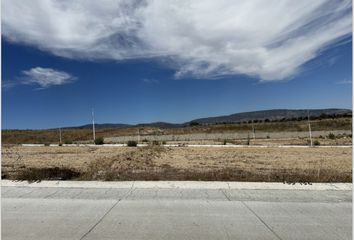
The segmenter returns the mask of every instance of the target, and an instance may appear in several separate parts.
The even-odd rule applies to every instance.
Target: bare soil
[[[142,147],[39,147],[3,146],[2,153],[2,177],[9,179],[26,180],[61,179],[94,180],[191,180],[218,181],[271,181],[304,182],[352,182],[352,148],[276,148],[242,148],[174,147],[176,148],[158,146]]]

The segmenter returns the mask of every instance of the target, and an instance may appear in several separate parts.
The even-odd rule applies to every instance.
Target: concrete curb
[[[28,183],[27,181],[19,181],[1,180],[1,186],[6,187],[46,187],[53,188],[57,187],[64,188],[100,188],[143,189],[152,189],[156,188],[169,189],[214,189],[257,190],[314,190],[318,191],[325,190],[333,190],[352,191],[352,183],[312,183],[312,185],[306,185],[298,183],[294,184],[289,184],[270,182],[272,183],[264,182],[211,182],[189,181],[134,181],[112,182],[88,181],[44,181],[32,183]]]

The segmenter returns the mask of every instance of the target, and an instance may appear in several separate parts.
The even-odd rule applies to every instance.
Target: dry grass
[[[185,147],[175,148],[168,148],[160,146],[154,146],[141,148],[95,147],[34,147],[4,146],[2,153],[2,176],[11,179],[27,179],[23,176],[30,176],[31,180],[42,179],[74,178],[81,180],[200,180],[217,181],[221,180],[236,181],[277,181],[300,182],[352,182],[352,148],[346,148],[216,148],[189,148]],[[64,175],[71,170],[73,175]],[[51,171],[52,175],[42,173]]]

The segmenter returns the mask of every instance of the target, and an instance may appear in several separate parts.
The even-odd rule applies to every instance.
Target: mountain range
[[[190,125],[191,123],[202,124],[230,123],[244,122],[246,121],[265,120],[267,119],[271,121],[275,120],[300,118],[305,118],[309,115],[311,117],[318,117],[322,115],[343,115],[352,116],[352,110],[348,109],[341,109],[331,108],[329,109],[309,109],[311,110],[303,109],[276,109],[266,110],[247,112],[235,113],[235,114],[210,117],[195,119],[188,122],[178,124],[165,122],[158,122],[137,124],[135,125],[129,124],[111,123],[95,124],[96,129],[109,128],[119,128],[135,126],[142,127],[147,126],[151,126],[163,128],[170,128],[186,126]],[[92,128],[92,124],[88,124],[80,126],[70,128],[77,128],[81,129]]]

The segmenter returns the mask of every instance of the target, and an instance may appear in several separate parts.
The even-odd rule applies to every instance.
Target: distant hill
[[[163,128],[176,128],[181,127],[185,124],[179,124],[164,122],[156,122],[152,123],[144,123],[135,125],[135,126],[142,127],[147,126]]]
[[[131,126],[133,125],[127,124],[120,124],[108,123],[104,123],[102,124],[95,124],[95,128],[97,129],[110,128],[122,128]],[[68,127],[68,128],[85,129],[90,129],[92,128],[92,124],[87,124],[85,125],[73,127]]]
[[[153,127],[166,128],[175,128],[183,126],[183,124],[179,124],[163,122],[155,122],[151,123],[143,123],[134,125],[130,124],[122,124],[116,123],[118,124],[112,123],[106,123],[102,124],[96,123],[95,126],[96,129],[115,128],[135,127],[144,127],[149,126]],[[73,127],[68,127],[66,128],[83,129],[90,129],[92,128],[92,124],[87,124],[85,125]]]
[[[203,118],[195,119],[189,122],[179,124],[173,123],[163,122],[143,123],[134,125],[132,124],[119,124],[109,123],[99,124],[95,124],[96,129],[111,128],[139,127],[144,127],[151,126],[149,127],[170,128],[176,128],[180,127],[187,126],[192,122],[202,124],[227,123],[231,123],[248,121],[253,120],[263,120],[267,119],[271,121],[276,120],[286,119],[290,119],[302,117],[307,117],[308,110],[302,109],[297,110],[285,109],[274,109],[272,110],[267,110],[248,112],[237,113],[229,115],[220,116]],[[331,115],[351,115],[353,110],[347,109],[310,109],[309,112],[310,117],[318,117],[322,114]],[[83,126],[71,127],[67,128],[82,129],[88,129],[92,128],[92,124],[81,125]]]
[[[196,122],[200,124],[225,123],[240,122],[254,120],[266,120],[264,119],[274,120],[289,119],[303,117],[307,117],[308,110],[302,109],[297,110],[283,109],[276,109],[272,110],[266,110],[249,112],[245,112],[228,115],[213,117],[202,118],[193,120],[190,122]],[[346,115],[344,114],[351,115],[353,110],[345,109],[310,109],[309,112],[310,117],[318,117],[322,114],[331,115]]]

